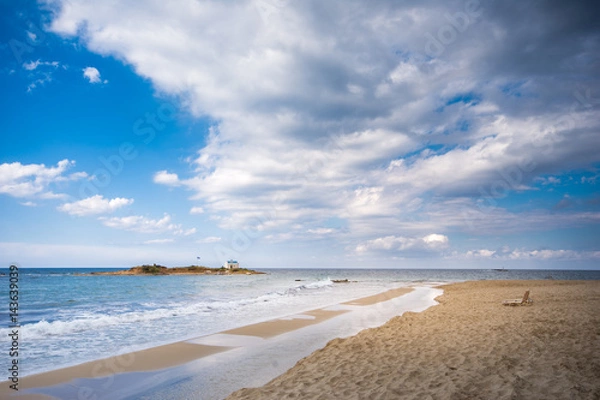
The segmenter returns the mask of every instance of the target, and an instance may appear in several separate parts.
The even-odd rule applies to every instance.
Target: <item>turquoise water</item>
[[[80,276],[76,274],[107,269],[19,269],[20,377],[109,356],[219,332],[228,329],[296,313],[382,292],[391,288],[419,283],[439,283],[469,280],[496,279],[600,279],[600,271],[567,271],[513,270],[502,272],[487,270],[398,270],[346,269],[265,269],[266,275],[216,276]],[[1,313],[0,318],[0,335],[5,338],[10,331],[8,313]],[[0,285],[8,308],[9,276],[0,276]],[[7,352],[1,352],[0,363],[7,366],[10,361]],[[335,279],[348,279],[355,282],[348,284],[333,284]]]

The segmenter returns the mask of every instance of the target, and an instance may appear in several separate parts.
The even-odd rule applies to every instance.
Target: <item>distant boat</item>
[[[508,270],[503,267],[504,268],[498,269],[491,269],[494,271],[503,272],[507,272]]]

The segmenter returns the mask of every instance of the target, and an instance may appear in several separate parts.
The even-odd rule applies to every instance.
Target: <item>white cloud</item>
[[[454,252],[447,258],[468,259],[484,259],[510,261],[521,261],[565,260],[569,261],[590,260],[600,260],[600,251],[581,251],[558,249],[542,249],[538,250],[512,249],[506,247],[497,250],[481,249],[465,251],[464,253]]]
[[[170,233],[176,235],[188,236],[196,232],[196,228],[184,229],[181,224],[175,224],[171,222],[171,215],[165,214],[162,219],[156,220],[141,216],[113,217],[100,217],[99,219],[105,226],[118,229],[143,233]]]
[[[153,240],[148,240],[143,243],[146,244],[151,245],[156,244],[164,244],[173,243],[174,241],[174,239],[151,239]]]
[[[530,210],[525,216],[497,207],[496,201],[514,192],[531,191],[537,176],[558,176],[561,172],[596,165],[600,160],[597,110],[573,102],[578,79],[591,75],[587,59],[600,50],[594,33],[576,19],[559,22],[578,29],[564,30],[559,47],[552,40],[558,22],[550,7],[532,6],[528,13],[499,4],[480,4],[486,18],[476,19],[434,58],[427,54],[427,33],[435,34],[448,22],[443,16],[460,11],[458,3],[426,2],[379,2],[349,5],[343,0],[308,6],[300,2],[268,2],[255,0],[227,3],[212,1],[187,2],[175,8],[155,1],[123,5],[117,10],[109,4],[69,0],[51,23],[52,31],[65,35],[81,35],[90,51],[124,60],[163,93],[179,96],[193,114],[217,121],[190,163],[193,173],[160,170],[153,175],[154,183],[191,190],[193,200],[223,228],[236,229],[259,226],[271,238],[297,239],[303,233],[319,230],[331,216],[344,221],[351,248],[440,250],[450,245],[442,237],[426,235],[431,232],[466,231],[492,232],[495,226],[504,230],[538,229],[537,220],[550,224],[550,217]],[[519,20],[521,14],[542,21],[535,29]],[[529,56],[521,53],[524,41],[537,50]],[[598,80],[584,79],[596,91]],[[586,6],[567,5],[579,13]],[[493,218],[510,223],[504,227]]]
[[[195,206],[190,209],[190,214],[194,215],[197,214],[202,214],[204,213],[204,209],[201,207]]]
[[[53,73],[60,65],[58,61],[42,61],[38,59],[38,60],[26,62],[22,64],[23,69],[28,70],[28,78],[31,80],[27,87],[27,92],[31,92],[39,86],[42,86],[48,83],[53,81]]]
[[[412,237],[396,236],[392,235],[369,240],[356,246],[355,251],[358,253],[363,253],[375,251],[396,252],[400,252],[414,250],[441,251],[448,247],[449,241],[447,236],[439,234],[430,234],[423,237]]]
[[[22,164],[18,162],[0,164],[0,192],[18,198],[33,198],[46,199],[65,198],[66,195],[52,192],[49,187],[53,184],[69,181],[75,181],[86,177],[88,175],[80,172],[68,175],[65,173],[68,169],[75,165],[74,161],[65,159],[58,162],[55,167],[47,167],[43,164]]]
[[[430,249],[442,249],[448,247],[449,241],[448,237],[444,235],[438,234],[431,234],[422,238],[423,241],[426,247]]]
[[[557,185],[561,183],[561,180],[558,178],[551,176],[547,177],[539,177],[535,180],[540,181],[542,185]]]
[[[326,235],[332,234],[336,232],[337,232],[337,230],[332,228],[318,228],[314,229],[308,229],[308,233],[321,236]]]
[[[35,61],[31,61],[23,64],[23,68],[30,71],[33,70],[34,70],[39,66],[40,62],[39,60]]]
[[[43,66],[48,66],[56,68],[60,65],[58,61],[46,62],[42,61],[38,59],[39,60],[23,63],[23,68],[29,71],[32,71],[37,69],[38,67]]]
[[[53,79],[51,74],[47,72],[43,72],[45,73],[36,74],[37,78],[30,82],[28,86],[27,87],[27,92],[29,93],[31,92],[39,86],[41,85],[42,86],[52,81]]]
[[[465,258],[488,258],[492,257],[495,253],[495,251],[484,249],[481,249],[477,250],[473,250],[467,251],[464,255]]]
[[[98,69],[94,67],[87,67],[82,70],[84,78],[86,78],[89,82],[93,84],[96,83],[103,83],[105,84],[109,82],[106,80],[103,81],[101,78],[100,73]]]
[[[164,171],[159,171],[154,174],[153,179],[154,183],[162,184],[170,186],[178,186],[181,184],[177,175],[178,174],[167,173],[169,172],[162,170]]]
[[[214,243],[220,242],[222,239],[221,237],[209,236],[198,240],[197,243],[205,244]]]
[[[36,34],[28,30],[26,30],[26,33],[28,37],[32,42],[36,42],[38,38]]]
[[[102,214],[110,213],[119,208],[132,204],[135,200],[124,198],[105,199],[100,195],[97,195],[71,203],[65,203],[58,207],[58,210],[67,213],[71,215],[82,216]]]

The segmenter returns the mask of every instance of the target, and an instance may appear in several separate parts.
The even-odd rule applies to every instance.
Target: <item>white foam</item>
[[[106,297],[99,292],[93,300],[75,285],[69,296],[79,300],[73,307],[56,305],[56,309],[40,313],[41,320],[21,325],[20,331],[24,342],[27,365],[23,370],[23,376],[90,361],[111,355],[115,355],[220,332],[238,327],[281,317],[311,319],[315,317],[302,314],[306,310],[318,308],[344,297],[344,292],[335,287],[330,279],[312,279],[302,283],[286,280],[261,281],[256,277],[251,281],[219,280],[210,286],[200,279],[197,293],[190,289],[178,296],[172,291],[157,292],[157,297],[148,296],[134,287],[132,295],[122,296],[119,290],[127,291],[131,281],[113,277],[116,283],[106,293],[117,293],[120,297],[114,301],[94,301]],[[0,327],[0,335],[4,336],[11,332],[6,327]],[[93,283],[92,278],[86,278],[85,284]],[[156,300],[161,295],[166,301]],[[374,290],[367,287],[362,290]],[[0,362],[4,359],[0,354]]]
[[[263,339],[252,336],[217,334],[189,341],[196,344],[217,345],[230,345],[234,350],[218,353],[175,368],[164,370],[156,374],[157,378],[156,382],[151,379],[153,373],[148,373],[142,383],[135,382],[126,375],[122,377],[123,385],[117,385],[112,393],[103,393],[107,398],[116,399],[129,398],[120,395],[119,390],[136,386],[145,389],[144,398],[148,400],[161,400],[168,396],[172,398],[197,398],[198,388],[202,388],[202,398],[206,400],[216,400],[224,398],[233,391],[245,387],[253,387],[263,385],[293,366],[298,360],[325,346],[331,339],[353,335],[363,329],[382,325],[391,318],[407,311],[420,311],[436,304],[433,299],[443,291],[426,287],[418,287],[412,292],[386,302],[360,307],[353,306],[351,311],[316,324],[269,338]],[[136,391],[128,391],[129,396]],[[69,389],[65,384],[64,389]]]
[[[264,338],[246,335],[226,334],[220,333],[189,340],[185,342],[195,344],[213,346],[238,347],[252,346],[262,344],[265,340]]]
[[[279,320],[292,320],[297,319],[312,320],[316,319],[316,317],[311,315],[299,314],[295,314],[297,315],[292,315],[290,316],[279,318]]]
[[[292,296],[306,290],[310,291],[328,287],[334,283],[328,279],[327,280],[317,281],[304,285],[294,286],[283,291],[273,292],[260,296],[223,301],[202,301],[189,304],[174,304],[169,307],[164,307],[148,310],[133,311],[118,313],[118,309],[103,310],[83,312],[76,316],[72,316],[70,320],[57,320],[49,322],[44,319],[38,322],[23,325],[22,329],[28,340],[40,340],[60,336],[90,332],[111,328],[160,320],[167,318],[193,316],[224,311],[235,312],[241,306],[247,306],[261,303],[272,302],[285,297]],[[4,336],[10,333],[9,329],[0,327],[0,335]],[[153,305],[143,302],[142,306],[148,307]]]

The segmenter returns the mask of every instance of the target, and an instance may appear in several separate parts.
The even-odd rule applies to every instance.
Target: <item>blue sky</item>
[[[176,6],[152,1],[91,3],[83,0],[2,2],[0,31],[1,133],[0,151],[1,263],[27,266],[128,266],[152,262],[173,266],[197,263],[218,267],[229,257],[248,267],[545,268],[598,268],[600,264],[600,193],[598,179],[600,160],[600,31],[591,2],[441,1],[289,1],[283,0],[185,1]]]

